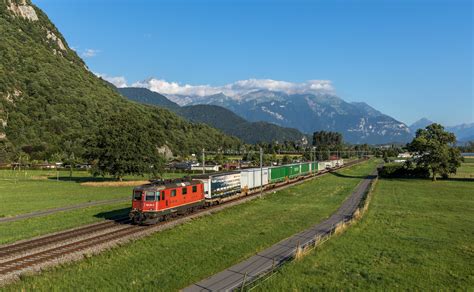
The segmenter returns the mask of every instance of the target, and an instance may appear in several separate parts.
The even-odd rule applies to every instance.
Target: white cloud
[[[120,88],[127,87],[127,82],[124,76],[109,76],[105,74],[98,73],[94,73],[96,76],[100,77],[105,80],[111,83],[117,87]]]
[[[81,56],[85,58],[89,58],[97,56],[98,53],[100,53],[100,50],[92,49],[86,49],[82,52]]]
[[[243,95],[254,91],[263,90],[277,91],[289,94],[304,93],[312,93],[333,92],[331,81],[327,80],[311,80],[300,83],[296,83],[284,81],[280,81],[269,79],[254,79],[242,80],[221,86],[199,85],[180,84],[176,82],[168,82],[162,79],[150,78],[150,79],[132,84],[133,87],[144,87],[157,92],[170,95],[203,96],[221,93],[237,99]]]

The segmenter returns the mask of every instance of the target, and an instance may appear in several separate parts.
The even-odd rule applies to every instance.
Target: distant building
[[[396,157],[401,158],[412,158],[413,156],[412,154],[408,152],[406,152],[402,153],[398,154],[398,156]]]
[[[219,171],[219,170],[221,166],[219,165],[205,165],[204,168],[205,171],[215,171],[215,172]],[[199,165],[191,165],[191,170],[194,171],[201,171],[203,170],[203,166]]]

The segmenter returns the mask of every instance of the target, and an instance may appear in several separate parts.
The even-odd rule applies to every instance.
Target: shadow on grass
[[[336,172],[334,172],[330,171],[329,174],[339,177],[346,178],[355,178],[364,179],[369,177],[371,176],[363,176],[347,175]]]
[[[439,178],[436,180],[443,181],[461,181],[474,182],[474,178],[458,178],[455,177],[451,178]]]
[[[124,219],[124,218],[128,218],[128,215],[131,209],[130,207],[126,207],[128,208],[123,208],[105,212],[101,212],[94,215],[94,217],[109,220],[113,220],[117,222],[122,223]]]
[[[59,181],[66,182],[74,182],[78,183],[93,182],[118,182],[118,179],[114,178],[102,177],[77,177],[61,176],[63,177],[59,177]],[[55,181],[58,179],[55,177],[50,176],[52,177],[48,177],[48,180],[52,180]],[[122,180],[125,181],[132,181],[134,180],[127,179]],[[144,180],[145,178],[141,179]]]
[[[433,181],[432,178],[414,177],[382,177],[381,175],[380,179],[395,181],[412,180],[422,180],[424,181],[431,182]],[[434,182],[439,181],[457,181],[470,182],[474,182],[474,178],[436,178],[438,179]]]

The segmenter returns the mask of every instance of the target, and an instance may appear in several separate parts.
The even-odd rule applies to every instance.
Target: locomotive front
[[[190,181],[179,181],[170,182],[162,182],[162,181],[140,186],[133,189],[132,202],[132,209],[129,215],[133,223],[138,224],[151,224],[166,220],[171,217],[192,212],[204,205],[204,189],[203,184],[199,181],[194,180]]]

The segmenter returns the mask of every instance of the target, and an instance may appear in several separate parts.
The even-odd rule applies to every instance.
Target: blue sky
[[[425,117],[449,125],[474,121],[472,22],[473,4],[470,0],[431,1],[425,0],[355,1],[214,1],[76,0],[32,0],[44,10],[65,36],[69,45],[82,54],[91,71],[112,76],[123,76],[129,84],[152,77],[185,84],[218,86],[249,78],[282,80],[292,82],[303,82],[316,79],[330,80],[338,95],[348,101],[364,101],[381,111],[407,123]]]

